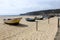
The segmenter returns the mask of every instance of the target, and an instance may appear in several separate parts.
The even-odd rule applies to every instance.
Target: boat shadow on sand
[[[24,24],[19,24],[17,25],[13,25],[13,26],[24,27],[28,27],[28,25]]]
[[[10,26],[22,27],[28,27],[28,25],[19,23],[20,24],[15,25],[9,24],[6,24]]]

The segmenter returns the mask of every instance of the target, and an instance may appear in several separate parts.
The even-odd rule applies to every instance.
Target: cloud
[[[60,0],[0,0],[0,13],[3,13],[1,14],[0,15],[1,15],[5,14],[3,15],[8,14],[9,15],[14,14],[14,15],[26,12],[35,11],[39,10],[52,9],[60,8]]]

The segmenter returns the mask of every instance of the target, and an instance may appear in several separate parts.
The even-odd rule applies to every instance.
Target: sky
[[[54,9],[59,9],[60,7],[60,0],[0,0],[0,15],[16,15],[28,12],[41,10]]]

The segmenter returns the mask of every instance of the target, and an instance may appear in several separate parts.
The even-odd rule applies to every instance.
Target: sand
[[[42,20],[37,20],[38,22],[38,30],[36,30],[36,22],[27,22],[25,19],[25,18],[30,17],[30,18],[35,16],[22,16],[21,15],[22,19],[19,25],[16,25],[18,26],[4,24],[3,19],[7,17],[2,17],[4,18],[0,17],[0,40],[54,40],[56,34],[58,29],[58,21],[57,17],[50,18],[48,23],[48,19]],[[18,17],[20,17],[19,15]]]

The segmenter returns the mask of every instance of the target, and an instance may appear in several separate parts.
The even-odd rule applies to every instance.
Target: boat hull
[[[18,25],[20,23],[9,23],[3,22],[6,24],[14,25]]]
[[[19,24],[19,23],[21,20],[21,18],[16,18],[8,20],[6,19],[5,18],[4,23],[9,24],[13,24],[11,25],[15,24],[13,25]]]

